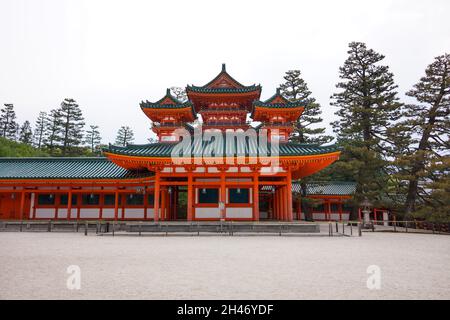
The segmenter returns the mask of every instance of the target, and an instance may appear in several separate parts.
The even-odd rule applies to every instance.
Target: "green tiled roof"
[[[129,145],[125,147],[115,146],[111,145],[107,148],[103,149],[103,151],[115,154],[142,157],[170,157],[172,150],[176,144],[160,142],[160,143],[147,144],[143,145]],[[319,155],[339,151],[335,145],[323,146],[308,144],[286,143],[279,143],[279,156],[296,156]],[[200,143],[193,143],[191,147],[191,154],[201,154],[204,152],[210,154],[209,150],[211,147],[212,142],[204,142]],[[258,154],[258,143],[256,143],[252,140],[248,140],[246,144],[245,156]],[[222,147],[226,154],[231,153],[232,147],[226,144],[226,139],[222,139],[224,140],[220,147]],[[270,143],[267,147],[267,154],[270,155]],[[234,150],[237,150],[237,140],[235,142]]]
[[[356,187],[356,182],[336,182],[330,181],[332,182],[314,182],[306,184],[306,191],[307,195],[331,195],[342,196],[351,195],[355,193]],[[301,187],[299,182],[292,182],[292,193],[301,193]],[[274,191],[274,186],[263,186],[262,189],[264,191]]]
[[[272,108],[290,108],[303,107],[305,103],[299,102],[280,103],[267,103],[259,101],[254,101],[253,104],[253,106],[265,107]]]
[[[356,182],[313,182],[306,185],[306,191],[307,195],[350,195],[355,193],[356,189]],[[300,193],[300,183],[292,183],[292,188],[293,192]]]
[[[156,109],[173,109],[190,108],[195,119],[196,117],[196,113],[193,106],[192,102],[189,101],[183,102],[174,97],[170,92],[170,89],[167,89],[166,95],[162,98],[159,100],[155,102],[150,102],[147,100],[144,102],[143,100],[140,104],[141,109],[145,109],[149,108]],[[168,97],[173,103],[174,104],[162,104]]]
[[[253,105],[253,108],[250,117],[253,117],[255,112],[255,107],[273,108],[278,109],[286,109],[293,108],[302,107],[306,104],[302,101],[298,101],[292,102],[289,101],[281,95],[279,87],[276,92],[273,96],[268,99],[264,101],[255,100],[252,105]],[[276,98],[280,98],[284,101],[286,102],[283,103],[273,103],[273,102]]]
[[[261,86],[259,85],[251,85],[253,86],[249,86],[240,88],[210,88],[194,86],[187,86],[187,91],[197,92],[204,93],[230,93],[234,94],[239,93],[244,93],[256,91],[261,90]]]
[[[128,179],[139,178],[153,175],[153,173],[148,172],[133,172],[118,166],[106,158],[0,158],[0,180],[15,179],[107,179]]]
[[[226,70],[226,65],[222,63],[222,69],[220,73],[213,79],[203,86],[187,86],[186,91],[198,92],[203,93],[243,93],[261,90],[261,86],[259,85],[244,86],[232,77]],[[222,76],[225,76],[232,84],[233,82],[236,87],[213,88],[209,88],[213,83]]]

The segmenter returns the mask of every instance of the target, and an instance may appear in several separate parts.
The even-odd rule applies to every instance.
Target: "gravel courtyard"
[[[247,299],[450,299],[450,237],[443,235],[364,233],[363,237],[338,237],[216,236],[170,237],[146,236],[100,236],[69,233],[0,233],[0,299]],[[71,265],[79,265],[81,272],[81,290],[68,290],[66,283],[68,277],[67,268]],[[369,276],[366,269],[371,265],[378,265],[381,271],[381,288],[369,290],[365,284]]]

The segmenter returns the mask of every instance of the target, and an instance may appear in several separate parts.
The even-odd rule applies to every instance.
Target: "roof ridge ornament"
[[[226,64],[224,63],[222,63],[222,72],[226,72]]]

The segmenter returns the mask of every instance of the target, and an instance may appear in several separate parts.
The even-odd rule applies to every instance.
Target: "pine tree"
[[[177,99],[182,102],[186,102],[188,99],[185,89],[180,87],[171,87],[170,89],[173,96]]]
[[[60,137],[62,150],[62,154],[65,155],[72,149],[76,147],[80,146],[83,140],[83,128],[85,124],[82,112],[75,100],[66,98],[62,103],[58,111],[60,115],[61,123],[61,135]]]
[[[402,136],[404,141],[409,142],[406,147],[399,148],[396,163],[399,168],[398,176],[400,180],[407,181],[406,188],[405,214],[407,218],[416,211],[418,202],[434,207],[433,211],[439,210],[439,205],[446,206],[438,199],[446,191],[446,196],[449,197],[448,180],[449,171],[450,129],[450,53],[435,58],[434,62],[425,69],[425,76],[406,94],[415,99],[418,103],[405,105],[402,110],[403,121],[393,130],[393,134]],[[436,187],[442,191],[437,191]]]
[[[307,84],[301,77],[301,70],[290,70],[285,73],[284,80],[286,81],[280,85],[280,89],[283,96],[287,99],[292,102],[300,101],[304,102],[304,111],[294,125],[294,131],[289,141],[300,143],[323,144],[332,141],[333,137],[324,134],[325,132],[325,128],[316,126],[324,120],[320,116],[322,112],[320,104],[316,102],[315,98],[311,97],[311,91],[309,91]],[[307,219],[311,218],[309,207],[306,197],[307,182],[315,178],[313,177],[308,177],[301,180],[300,186],[301,190],[301,195],[303,199],[302,204],[302,211],[304,212]]]
[[[44,137],[45,139],[45,132],[47,125],[47,113],[45,112],[40,112],[37,119],[35,124],[35,128],[33,136],[34,146],[38,148],[38,149],[42,149],[41,148],[45,142]]]
[[[98,150],[98,146],[99,146],[101,142],[101,138],[99,130],[99,126],[95,125],[90,125],[89,130],[86,131],[85,142],[89,147],[92,153],[94,153]]]
[[[33,134],[31,126],[29,121],[27,119],[20,128],[19,133],[19,141],[26,144],[32,144],[32,140]]]
[[[313,126],[322,122],[323,120],[320,116],[322,112],[320,104],[316,102],[315,98],[311,97],[311,92],[308,88],[307,83],[302,79],[300,70],[290,70],[284,75],[285,82],[280,85],[280,88],[283,96],[287,99],[292,102],[300,101],[304,102],[304,111],[295,124],[291,141],[301,143],[323,144],[332,141],[333,137],[324,134],[326,128],[322,127],[313,128]]]
[[[61,124],[62,124],[61,116],[58,109],[54,109],[50,111],[51,112],[47,115],[46,124],[45,135],[44,139],[47,147],[53,152],[53,149],[58,146],[58,144],[60,140]]]
[[[4,104],[4,108],[0,110],[0,137],[8,138],[8,139],[12,140],[16,140],[17,138],[17,128],[16,115],[15,113],[13,104]]]
[[[355,205],[366,197],[376,205],[387,193],[390,183],[388,173],[385,169],[389,166],[388,158],[394,142],[390,140],[389,131],[399,118],[401,105],[398,101],[393,75],[389,70],[388,66],[380,65],[384,56],[366,47],[365,43],[353,42],[349,44],[348,57],[339,71],[341,81],[335,86],[342,91],[332,95],[332,105],[340,109],[335,114],[340,118],[332,126],[338,137],[338,143],[343,149],[341,160],[333,166],[336,171],[344,171],[358,183],[354,199]]]
[[[125,146],[130,143],[134,141],[134,134],[131,128],[127,126],[122,126],[118,131],[118,132],[115,143],[116,145]]]

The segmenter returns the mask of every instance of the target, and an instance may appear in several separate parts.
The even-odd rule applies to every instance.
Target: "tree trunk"
[[[410,174],[414,177],[409,180],[408,190],[407,197],[405,203],[405,219],[410,218],[411,214],[415,210],[415,206],[418,190],[418,182],[419,178],[418,174],[420,171],[425,169],[425,158],[421,158],[414,164]],[[429,141],[430,136],[435,124],[436,113],[444,96],[445,89],[444,82],[441,87],[440,93],[437,98],[432,107],[428,113],[429,120],[424,131],[423,132],[418,148],[415,152],[423,152],[428,149]]]

